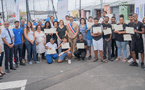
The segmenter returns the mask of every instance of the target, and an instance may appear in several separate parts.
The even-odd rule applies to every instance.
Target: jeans
[[[74,55],[79,59],[80,59],[80,55],[82,59],[84,59],[86,55],[86,50],[78,50],[74,52]]]
[[[52,58],[55,59],[59,56],[56,54],[46,54],[47,63],[50,64],[52,64],[53,61]]]
[[[25,55],[26,47],[25,43],[23,43],[22,54],[22,59],[25,59]]]
[[[25,44],[27,49],[27,60],[30,61],[31,61],[31,53],[34,53],[33,54],[33,60],[36,61],[37,61],[37,59],[36,52],[37,54],[36,49],[36,45],[35,40],[33,45],[27,40],[25,40]],[[32,52],[31,51],[32,49]]]
[[[18,58],[17,53],[19,49],[19,60],[21,64],[22,62],[22,54],[23,44],[17,44],[19,45],[14,45],[14,53],[15,63],[18,64]]]
[[[109,39],[103,39],[103,53],[105,57],[106,55],[106,49],[108,49],[108,58],[111,58],[111,40],[109,41],[105,41]]]
[[[2,67],[3,58],[4,54],[4,52],[2,52],[0,58],[0,67]]]
[[[117,41],[116,42],[118,49],[118,57],[121,58],[121,53],[123,48],[123,52],[124,58],[127,58],[127,47],[126,49],[127,46],[127,42],[123,42]]]
[[[10,63],[10,68],[13,68],[13,53],[14,47],[10,48],[5,44],[4,44],[5,58],[5,69],[8,69],[8,65],[9,67],[8,62]]]

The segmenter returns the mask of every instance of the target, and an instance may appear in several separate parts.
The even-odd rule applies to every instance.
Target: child
[[[47,48],[46,55],[47,63],[50,64],[52,64],[53,60],[51,59],[55,59],[59,57],[58,56],[57,53],[47,54],[49,53],[48,50],[49,49],[55,49],[56,51],[57,47],[57,44],[53,42],[55,42],[54,38],[53,37],[52,39],[51,37],[50,42],[47,43],[45,47],[46,50]]]

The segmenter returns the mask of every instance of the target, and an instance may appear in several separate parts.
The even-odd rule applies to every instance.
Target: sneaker
[[[41,62],[37,61],[36,60],[36,64],[39,64]]]
[[[89,54],[88,60],[91,60],[92,56],[90,55]]]
[[[68,64],[71,64],[71,60],[68,60]]]
[[[130,54],[127,59],[128,60],[130,60],[132,57]]]
[[[136,61],[139,65],[139,60],[137,59],[136,60]]]
[[[144,69],[144,62],[141,63],[141,68]]]
[[[30,62],[28,63],[31,65],[34,63]]]
[[[19,63],[21,64],[19,65],[26,66],[26,64],[22,62],[23,63]]]
[[[133,62],[128,66],[134,66],[138,67],[138,63],[137,62]]]
[[[129,61],[128,59],[128,63],[134,62],[133,61],[132,57]]]
[[[109,61],[113,61],[113,59],[109,58],[108,59]]]

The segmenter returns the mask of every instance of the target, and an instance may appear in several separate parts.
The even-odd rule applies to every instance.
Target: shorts
[[[62,60],[67,57],[68,52],[72,53],[69,51],[65,53],[60,56],[58,60]]]
[[[87,46],[89,46],[93,45],[92,40],[87,40]]]
[[[139,53],[143,53],[144,51],[143,39],[142,38],[140,39],[136,39],[132,40],[131,45],[131,51],[137,51]]]
[[[98,50],[103,51],[103,39],[102,38],[98,40],[97,41],[93,39],[93,43],[94,51]]]

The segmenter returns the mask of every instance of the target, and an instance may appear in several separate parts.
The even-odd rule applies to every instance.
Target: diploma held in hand
[[[121,25],[114,25],[115,32],[116,31],[123,30],[123,26]]]
[[[62,49],[68,49],[69,47],[69,43],[65,43],[64,45],[62,42]]]
[[[99,33],[97,32],[101,33],[102,32],[101,27],[93,27],[93,33]]]
[[[87,25],[88,28],[93,27],[91,26],[95,24],[93,23],[88,22]]]
[[[113,27],[117,24],[110,24],[112,25],[112,29],[116,29]]]
[[[133,34],[134,34],[134,28],[132,27],[126,27],[126,33]]]
[[[106,28],[108,29],[104,30],[103,29],[104,35],[112,34],[111,28]]]
[[[124,34],[123,37],[124,37],[124,41],[131,41],[132,39],[131,40],[131,35],[129,34]]]
[[[84,43],[77,43],[77,49],[84,49]]]
[[[56,49],[48,49],[48,54],[55,54],[56,53]]]
[[[49,29],[44,29],[44,32],[47,33],[56,33],[56,28],[53,28]]]

